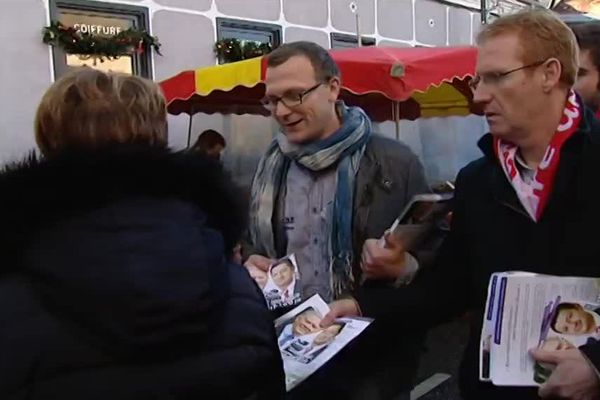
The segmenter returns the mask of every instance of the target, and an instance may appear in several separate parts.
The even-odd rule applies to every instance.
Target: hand
[[[531,351],[533,358],[540,362],[555,364],[556,366],[547,382],[540,387],[538,393],[541,398],[557,398],[575,400],[595,400],[600,399],[600,382],[595,370],[580,350],[575,349],[552,351],[547,351],[536,349]]]
[[[250,271],[253,267],[268,273],[269,268],[276,260],[272,259],[259,255],[254,254],[250,256],[244,264],[245,267]]]
[[[405,271],[406,257],[404,245],[401,240],[389,231],[386,231],[382,239],[370,239],[366,240],[363,246],[361,261],[361,267],[366,279],[375,279],[388,280],[400,278]]]
[[[346,317],[353,317],[361,315],[360,309],[356,300],[349,298],[338,300],[329,304],[330,310],[328,314],[322,319],[320,323],[321,327],[325,328],[331,325],[337,318]]]
[[[242,264],[242,253],[241,255],[242,248],[241,244],[237,243],[233,250],[232,261],[237,264]]]

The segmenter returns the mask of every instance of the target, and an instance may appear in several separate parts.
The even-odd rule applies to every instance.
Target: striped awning
[[[342,89],[341,98],[351,105],[359,105],[376,121],[459,115],[467,115],[476,111],[472,103],[472,96],[468,83],[474,73],[477,53],[473,47],[414,48],[363,47],[354,49],[332,50],[331,54],[339,66],[342,77]],[[266,70],[266,56],[223,65],[211,66],[183,72],[160,83],[167,100],[169,113],[174,114],[186,113],[192,115],[196,113],[251,114],[270,115],[260,102],[265,90],[263,82]]]

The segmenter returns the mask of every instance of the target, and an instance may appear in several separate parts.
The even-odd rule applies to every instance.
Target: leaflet
[[[530,349],[537,348],[548,350],[565,350],[575,348],[590,342],[597,342],[600,338],[600,278],[561,277],[516,271],[496,273],[491,276],[489,286],[480,344],[480,380],[503,386],[536,386],[545,382],[553,371],[554,365],[543,363],[536,363],[529,354]]]
[[[294,253],[280,259],[274,262],[266,272],[254,267],[249,271],[251,276],[260,287],[270,310],[274,310],[292,306],[299,304],[302,300],[302,285],[300,272]]]
[[[319,295],[314,295],[306,301],[282,316],[275,321],[275,326],[278,337],[279,347],[283,361],[286,380],[286,390],[290,391],[316,371],[363,331],[372,321],[371,319],[357,318],[340,318],[327,328],[322,328],[320,324],[321,320],[330,310],[328,306]]]

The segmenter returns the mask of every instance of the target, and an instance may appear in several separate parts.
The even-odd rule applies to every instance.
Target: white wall
[[[41,42],[41,28],[47,24],[47,12],[43,0],[0,0],[0,164],[16,160],[28,151],[35,148],[32,125],[36,106],[52,78],[50,63],[50,55],[48,47]]]

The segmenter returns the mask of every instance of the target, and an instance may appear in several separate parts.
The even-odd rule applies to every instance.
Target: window
[[[330,34],[331,46],[332,49],[341,48],[354,48],[358,47],[358,41],[356,35],[343,34],[334,32]],[[361,37],[361,42],[363,46],[372,46],[376,45],[376,39],[368,37]]]
[[[230,39],[238,39],[244,41],[253,41],[263,43],[270,43],[273,49],[281,45],[282,30],[279,25],[263,23],[232,19],[216,17],[217,31],[217,40]]]
[[[86,0],[50,0],[50,15],[52,20],[57,20],[67,26],[73,27],[82,32],[88,32],[96,34],[111,35],[130,28],[143,29],[147,30],[149,26],[148,9],[143,7],[125,5]],[[89,59],[73,54],[67,54],[59,48],[53,47],[53,54],[55,74],[57,78],[64,74],[71,68],[85,65],[106,71],[110,70],[138,75],[151,78],[151,56],[149,52],[128,56],[122,56],[114,60],[106,60],[94,63],[93,59]]]

